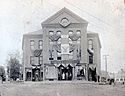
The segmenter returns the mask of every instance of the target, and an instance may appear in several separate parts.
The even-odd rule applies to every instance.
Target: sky
[[[108,71],[111,72],[116,72],[121,69],[125,69],[125,17],[125,5],[124,0],[0,0],[0,65],[6,65],[6,59],[8,58],[8,54],[13,52],[16,50],[22,52],[22,40],[23,34],[30,32],[36,31],[42,28],[41,23],[49,17],[61,9],[65,7],[89,22],[87,30],[90,31],[98,33],[99,35],[102,47],[101,52],[101,69],[105,71],[105,62],[104,55],[108,55],[107,57]]]

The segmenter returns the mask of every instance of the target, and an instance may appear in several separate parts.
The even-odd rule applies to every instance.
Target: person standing
[[[62,80],[65,80],[65,74],[63,72],[62,76]]]

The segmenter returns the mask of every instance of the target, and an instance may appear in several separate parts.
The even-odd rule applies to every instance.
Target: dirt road
[[[50,82],[51,83],[45,82],[47,83],[35,82],[28,82],[24,83],[12,83],[4,84],[0,84],[0,88],[1,96],[125,96],[125,85],[120,85],[116,86],[110,85],[99,85],[96,83],[90,83],[78,82],[74,83],[70,82],[59,82],[61,83],[57,82],[52,83]]]

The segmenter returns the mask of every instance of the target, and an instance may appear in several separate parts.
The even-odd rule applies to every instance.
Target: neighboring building
[[[104,71],[101,71],[100,80],[102,82],[106,82],[106,79],[109,78],[108,72]]]
[[[119,72],[118,70],[118,73],[115,74],[115,82],[120,83],[121,83],[125,82],[125,72],[122,68]]]
[[[5,81],[6,77],[5,70],[4,66],[0,66],[0,81],[3,80],[1,81]]]
[[[96,81],[98,77],[99,79],[101,67],[100,69],[101,64],[100,59],[100,52],[101,46],[98,34],[97,33],[93,33],[87,32],[87,28],[88,22],[65,8],[64,8],[58,12],[42,23],[42,30],[37,31],[26,34],[24,34],[23,39],[23,53],[24,73],[24,80],[34,81],[41,80],[66,80],[83,79],[91,81]]]
[[[107,82],[112,79],[115,79],[115,74],[113,73],[108,72],[104,71],[101,71],[100,80],[102,82]]]

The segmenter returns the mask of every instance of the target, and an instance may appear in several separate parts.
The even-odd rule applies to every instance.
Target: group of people
[[[72,74],[67,72],[65,74],[63,71],[62,76],[62,80],[71,80],[72,78]]]

